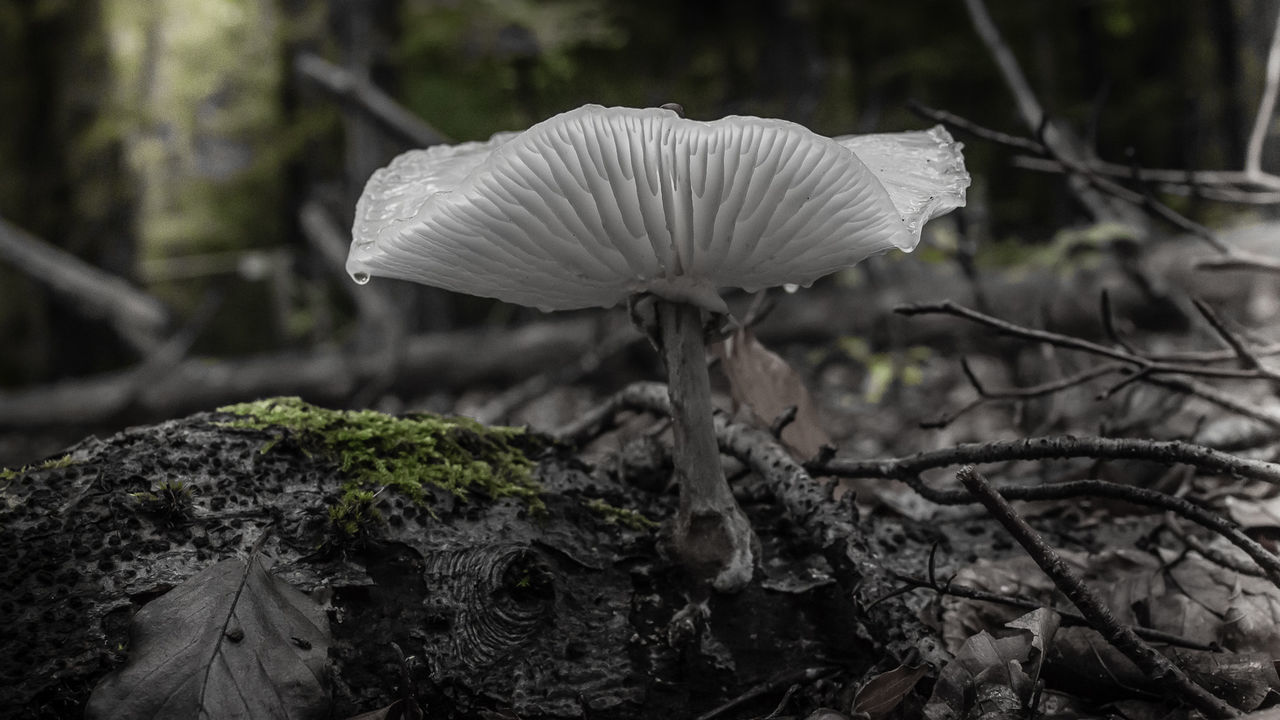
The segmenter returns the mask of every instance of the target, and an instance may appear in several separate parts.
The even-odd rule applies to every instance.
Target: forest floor
[[[484,485],[466,502],[456,488],[431,487],[427,513],[385,480],[354,496],[343,461],[309,445],[312,430],[229,427],[234,415],[204,414],[82,441],[65,458],[3,476],[5,546],[21,548],[2,592],[5,699],[31,709],[24,717],[77,717],[90,689],[111,669],[116,699],[132,692],[129,617],[214,562],[258,548],[275,562],[274,576],[313,594],[326,588],[327,630],[317,631],[334,665],[334,718],[416,698],[432,717],[1057,717],[1159,718],[1256,710],[1280,700],[1280,596],[1275,548],[1280,536],[1275,378],[1277,288],[1250,273],[1201,279],[1186,271],[1185,241],[1145,252],[1138,267],[1108,247],[1064,246],[1013,272],[987,273],[977,284],[953,263],[888,260],[776,301],[763,321],[732,336],[713,372],[728,473],[763,545],[753,585],[736,596],[709,594],[681,574],[664,549],[664,526],[676,508],[666,423],[637,385],[597,413],[612,393],[656,375],[656,355],[638,336],[576,375],[511,403],[493,389],[440,393],[406,402],[383,400],[385,409],[471,414],[549,434],[515,444],[534,463],[542,510],[518,486]],[[843,499],[797,517],[796,471]],[[995,499],[976,500],[993,484],[1045,543],[1015,538]],[[1048,577],[1027,552],[1056,548],[1066,580]],[[335,509],[352,523],[353,545],[330,542]],[[758,463],[768,453],[791,454],[786,479]],[[1089,597],[1063,596],[1071,577],[1093,589]],[[464,445],[494,449],[475,428]],[[733,302],[745,317],[750,297]]]

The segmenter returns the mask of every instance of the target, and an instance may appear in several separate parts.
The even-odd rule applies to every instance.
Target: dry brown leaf
[[[885,717],[896,708],[917,683],[929,670],[929,666],[925,664],[911,665],[904,664],[874,677],[858,692],[854,702],[854,710],[859,713],[864,713],[873,720]]]
[[[1064,559],[1106,603],[1118,621],[1174,634],[1204,644],[1216,644],[1231,652],[1175,651],[1181,663],[1195,678],[1233,704],[1245,710],[1258,706],[1272,690],[1280,690],[1274,664],[1280,657],[1280,591],[1265,580],[1241,575],[1193,555],[1157,557],[1128,548],[1090,555],[1060,551]],[[1070,687],[1091,693],[1124,692],[1125,687],[1146,687],[1150,683],[1134,665],[1090,628],[1073,627],[1060,630],[1050,655],[1060,676],[1070,676]],[[1019,557],[995,562],[981,561],[961,570],[953,580],[956,584],[1066,607],[1051,584],[1028,557]],[[994,632],[1017,610],[951,597],[943,598],[943,635],[950,647],[959,647],[962,640],[989,629]]]
[[[1026,632],[998,639],[983,631],[967,639],[953,660],[941,672],[931,697],[924,709],[924,716],[930,720],[957,720],[974,716],[972,711],[980,704],[983,718],[1025,718],[1024,706],[1031,696],[1033,682],[1023,669],[1032,651],[1031,637]]]
[[[722,369],[728,379],[732,398],[739,407],[748,411],[752,424],[766,429],[792,405],[797,408],[795,420],[785,427],[782,433],[782,441],[799,461],[808,460],[817,454],[821,446],[831,441],[822,424],[817,407],[799,375],[786,361],[760,343],[748,329],[742,328],[714,349],[722,361]]]
[[[1233,496],[1227,496],[1224,500],[1227,511],[1232,520],[1247,529],[1266,527],[1271,528],[1280,527],[1280,496],[1265,498],[1253,498]]]

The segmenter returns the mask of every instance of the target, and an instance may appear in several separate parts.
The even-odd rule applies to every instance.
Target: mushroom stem
[[[658,299],[655,304],[662,349],[667,370],[674,440],[674,463],[680,490],[680,502],[673,535],[674,550],[686,566],[701,576],[711,576],[713,588],[725,592],[738,591],[749,582],[753,571],[755,539],[748,520],[733,496],[724,475],[714,431],[704,336],[700,309],[693,305]]]

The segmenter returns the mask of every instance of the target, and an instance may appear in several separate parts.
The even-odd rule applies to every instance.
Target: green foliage
[[[34,465],[27,465],[17,469],[0,468],[0,481],[7,482],[33,471],[39,470],[63,468],[69,467],[75,464],[75,462],[68,453],[56,458],[49,459]]]
[[[345,539],[355,539],[369,535],[382,519],[381,513],[376,507],[376,493],[366,490],[351,490],[346,491],[336,504],[330,507],[328,513],[331,526]]]
[[[620,525],[635,531],[645,531],[657,528],[659,524],[638,511],[625,508],[620,508],[610,504],[599,498],[593,498],[582,501],[585,507],[599,514],[606,523]]]
[[[864,366],[867,374],[864,384],[864,398],[867,403],[879,404],[896,382],[904,386],[915,386],[924,381],[923,364],[932,357],[932,349],[925,346],[912,346],[899,353],[875,353],[862,337],[846,336],[837,339],[837,347],[847,357]]]
[[[271,431],[277,436],[261,449],[265,454],[286,436],[307,451],[320,453],[336,462],[349,479],[343,486],[344,494],[329,512],[334,526],[351,536],[379,518],[373,503],[378,493],[390,487],[419,504],[427,504],[429,487],[439,488],[465,501],[477,492],[491,498],[515,497],[525,501],[533,512],[544,511],[540,485],[532,478],[533,463],[513,442],[525,435],[521,428],[489,427],[466,418],[447,418],[425,413],[398,418],[374,411],[341,411],[319,408],[292,396],[222,407],[220,411],[242,417],[224,424],[228,427]]]
[[[140,502],[146,510],[162,516],[172,521],[185,520],[191,515],[194,487],[180,480],[167,480],[161,482],[152,491],[144,492],[130,493],[131,497]]]

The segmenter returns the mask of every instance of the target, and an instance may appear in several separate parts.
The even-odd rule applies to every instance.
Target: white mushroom
[[[361,284],[373,276],[397,278],[548,310],[612,306],[641,292],[656,295],[660,338],[669,374],[681,499],[673,545],[687,564],[709,574],[718,590],[738,589],[750,580],[753,566],[753,535],[724,478],[713,433],[701,312],[727,313],[719,290],[733,286],[751,291],[786,284],[804,285],[890,248],[913,250],[925,221],[963,205],[969,180],[959,148],[944,129],[829,139],[786,121],[733,116],[710,122],[686,120],[670,109],[606,108],[590,105],[553,117],[523,132],[498,134],[489,141],[409,151],[372,176],[359,202],[347,270]]]

